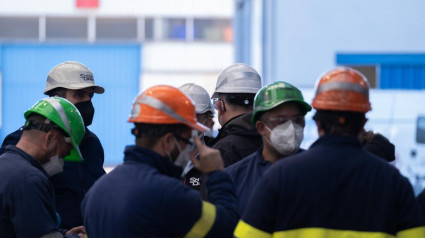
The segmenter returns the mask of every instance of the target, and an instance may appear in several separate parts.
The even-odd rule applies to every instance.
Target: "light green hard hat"
[[[262,112],[268,111],[284,103],[289,102],[295,102],[299,104],[303,115],[304,115],[311,110],[311,106],[304,101],[302,94],[300,90],[294,86],[288,83],[280,81],[278,81],[265,86],[259,90],[254,99],[253,114],[251,118],[251,123],[255,124]]]
[[[25,119],[27,120],[29,116],[33,113],[39,114],[48,119],[63,130],[69,137],[73,146],[70,155],[63,159],[66,161],[79,162],[83,160],[83,158],[79,149],[79,145],[83,138],[85,133],[85,129],[83,120],[78,110],[72,103],[67,100],[63,98],[57,97],[51,97],[40,100],[28,110],[24,114]]]

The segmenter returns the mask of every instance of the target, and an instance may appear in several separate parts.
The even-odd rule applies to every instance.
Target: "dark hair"
[[[157,143],[158,140],[163,136],[168,133],[172,133],[175,134],[180,135],[190,129],[189,127],[183,124],[157,124],[139,123],[135,123],[135,128],[131,129],[132,134],[136,136],[136,138],[140,138],[143,139],[145,147],[150,148]]]
[[[232,106],[232,105],[235,106],[242,107],[248,109],[252,109],[254,100],[255,94],[247,93],[229,93],[231,94],[224,93],[220,93],[219,96],[223,95],[225,97],[225,101]]]
[[[66,137],[69,137],[68,133],[66,132],[61,128],[53,122],[49,120],[45,117],[39,114],[35,113],[31,113],[25,123],[23,127],[24,130],[26,131],[35,129],[40,131],[47,132],[54,129],[55,130],[59,131],[60,133]]]
[[[319,123],[326,134],[335,134],[349,136],[358,136],[362,130],[364,126],[366,120],[365,113],[360,112],[342,111],[321,110],[317,110],[315,115],[313,117],[314,120]]]
[[[60,87],[52,89],[45,93],[47,95],[50,97],[57,96],[64,98],[66,97],[66,89],[62,87]]]

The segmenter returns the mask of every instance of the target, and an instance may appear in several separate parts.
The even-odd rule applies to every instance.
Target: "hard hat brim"
[[[72,162],[80,162],[84,161],[84,159],[82,155],[78,145],[75,141],[71,139],[71,143],[73,146],[69,155],[64,158],[65,161]]]
[[[197,124],[185,124],[187,125],[193,129],[197,130],[201,132],[205,132],[209,130],[209,128],[205,126],[198,122],[195,123]]]
[[[102,94],[106,91],[105,90],[102,86],[89,84],[79,84],[77,85],[69,85],[65,87],[63,86],[59,86],[50,88],[46,88],[44,92],[44,94],[48,95],[47,94],[48,92],[56,88],[61,87],[68,89],[77,90],[81,89],[88,88],[92,87],[94,89],[94,93],[98,94]]]

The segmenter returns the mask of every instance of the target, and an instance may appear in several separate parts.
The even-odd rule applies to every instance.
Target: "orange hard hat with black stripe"
[[[371,106],[369,100],[369,84],[365,76],[358,71],[348,67],[341,67],[330,71],[321,76],[316,83],[315,92],[315,96],[312,103],[312,107],[317,110],[347,111],[358,112],[363,112],[365,113],[371,110]]]
[[[159,124],[184,124],[193,129],[204,132],[208,130],[208,128],[197,122],[195,107],[192,100],[177,88],[165,85],[160,85],[156,86],[153,86],[137,96],[133,103],[131,114],[128,121],[136,123]]]

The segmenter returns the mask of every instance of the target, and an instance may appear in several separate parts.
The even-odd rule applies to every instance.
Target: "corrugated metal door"
[[[384,89],[425,89],[425,65],[381,65],[380,70],[380,81],[379,88]]]
[[[49,70],[57,64],[64,61],[73,60],[81,62],[90,68],[94,74],[95,82],[105,88],[105,93],[101,95],[94,95],[93,102],[96,109],[93,124],[88,128],[97,134],[103,145],[105,152],[105,165],[114,165],[122,162],[124,146],[128,144],[133,144],[134,138],[130,133],[132,125],[126,122],[130,112],[131,104],[139,89],[140,61],[141,45],[55,45],[33,44],[10,44],[1,46],[0,52],[1,56],[2,90],[2,123],[0,133],[1,141],[8,134],[20,127],[24,123],[23,112],[40,99],[46,97],[43,93]]]

